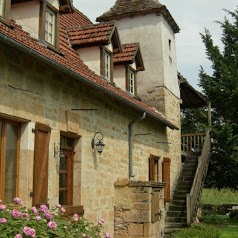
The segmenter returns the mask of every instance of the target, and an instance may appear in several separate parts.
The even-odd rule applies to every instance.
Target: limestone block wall
[[[131,121],[141,117],[141,114],[100,92],[83,84],[75,79],[61,73],[47,65],[32,58],[8,46],[0,45],[0,116],[20,121],[22,134],[21,139],[19,165],[19,195],[26,206],[32,206],[32,198],[30,194],[33,190],[34,135],[31,130],[35,128],[36,121],[51,126],[51,132],[49,154],[48,201],[51,207],[58,203],[59,185],[59,160],[54,155],[55,144],[58,145],[61,133],[75,137],[74,173],[73,178],[73,205],[84,205],[85,217],[94,222],[102,217],[106,222],[105,229],[114,234],[114,207],[118,197],[115,193],[114,182],[120,179],[128,179],[129,167],[128,126]],[[168,141],[168,133],[165,126],[146,117],[145,119],[137,123],[133,127],[133,169],[135,176],[132,180],[149,181],[149,158],[150,154],[162,157],[170,157],[174,172],[178,167],[176,158],[171,152],[171,145],[167,143],[159,144],[158,141]],[[104,136],[105,149],[101,155],[91,148],[91,140],[97,131],[103,132]],[[162,179],[161,166],[158,178]]]

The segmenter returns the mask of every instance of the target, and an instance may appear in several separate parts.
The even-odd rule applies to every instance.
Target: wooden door
[[[41,204],[48,204],[48,169],[49,149],[49,145],[51,129],[48,125],[45,125],[40,123],[36,123],[35,132],[35,145],[34,158],[33,179],[33,206],[37,206]]]

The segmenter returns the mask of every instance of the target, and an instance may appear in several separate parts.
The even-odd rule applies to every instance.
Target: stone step
[[[166,221],[165,219],[166,223],[168,222],[181,223],[186,223],[187,221],[187,217],[166,217]]]
[[[186,211],[168,211],[167,214],[168,217],[186,217],[187,216]]]
[[[173,200],[180,201],[184,201],[185,200],[186,202],[186,193],[182,193],[184,194],[175,194],[174,193],[173,198],[172,202]]]
[[[186,199],[182,199],[184,200],[172,200],[171,204],[170,203],[170,207],[172,205],[179,206],[186,206]]]
[[[181,190],[183,189],[181,189],[174,191],[174,196],[173,197],[177,195],[179,195],[183,196],[187,194],[188,193],[190,193],[191,189],[191,187],[190,187],[186,189]]]
[[[173,236],[172,234],[180,230],[182,228],[167,228],[164,230],[164,237],[166,237],[165,235],[167,235],[167,237],[174,237]]]
[[[171,204],[169,207],[169,211],[186,211],[186,204],[179,205],[175,205]]]
[[[180,182],[179,180],[177,186],[190,186],[191,187],[193,183],[193,181],[187,181],[181,180]]]
[[[187,227],[187,223],[179,223],[169,222],[165,224],[165,229],[168,228],[183,228]]]

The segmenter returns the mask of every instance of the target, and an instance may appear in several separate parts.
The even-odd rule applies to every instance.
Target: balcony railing
[[[182,134],[181,137],[181,148],[182,152],[196,151],[199,150],[201,151],[203,147],[204,142],[206,134],[204,133],[195,133],[191,134]]]

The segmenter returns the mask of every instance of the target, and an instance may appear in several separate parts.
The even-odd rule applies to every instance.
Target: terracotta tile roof
[[[161,4],[158,0],[117,0],[113,7],[108,11],[102,14],[101,16],[97,17],[96,21],[101,22],[114,20],[126,17],[130,17],[138,15],[144,15],[148,13],[161,13],[167,20],[174,31],[176,33],[180,31],[180,29],[168,10],[167,10],[166,6]]]
[[[122,52],[117,53],[113,55],[113,62],[115,65],[120,64],[131,64],[135,62],[137,67],[137,70],[144,70],[144,66],[141,54],[140,49],[139,43],[132,43],[128,44],[123,44],[122,47]]]
[[[132,63],[134,62],[136,53],[138,49],[139,45],[138,43],[132,43],[130,44],[123,44],[122,47],[122,52],[120,53],[114,54],[113,58],[113,62],[115,63],[119,63],[124,62]]]
[[[135,109],[140,112],[147,112],[148,116],[166,125],[173,129],[179,129],[174,124],[169,121],[160,113],[146,104],[131,96],[122,90],[114,86],[109,82],[97,75],[84,64],[74,49],[69,46],[66,28],[78,26],[81,24],[91,24],[90,20],[77,10],[76,12],[61,15],[60,34],[60,50],[63,54],[59,54],[51,50],[31,36],[12,20],[10,22],[12,26],[11,28],[0,22],[0,40],[4,43],[17,47],[27,53],[47,63],[51,61],[52,66],[63,72],[66,72],[75,78],[97,89],[102,91],[106,94],[113,97],[122,102],[130,107]]]
[[[110,42],[110,36],[112,35],[113,31],[115,28],[115,24],[114,22],[111,22],[107,23],[102,23],[91,25],[93,24],[88,25],[84,25],[71,29],[67,29],[68,33],[70,40],[70,41],[73,46],[77,45],[78,46],[87,46],[92,45],[109,44]]]

